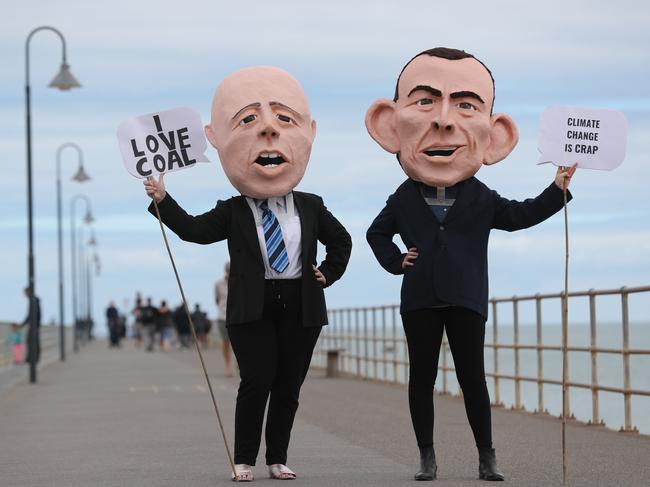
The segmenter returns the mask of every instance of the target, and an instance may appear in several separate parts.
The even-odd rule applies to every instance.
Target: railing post
[[[514,364],[515,386],[515,409],[522,409],[521,403],[520,376],[519,337],[518,302],[517,297],[513,295],[513,331],[514,353]]]
[[[374,306],[372,309],[372,349],[373,371],[373,379],[377,380],[377,349],[376,344],[377,344],[376,321],[376,309]]]
[[[339,309],[336,314],[337,316],[336,322],[337,326],[336,331],[337,329],[337,339],[336,346],[341,349],[345,349],[345,347],[343,339],[344,338],[343,321],[343,310]]]
[[[330,347],[332,348],[336,348],[336,325],[335,320],[336,312],[332,312],[334,313],[329,313],[329,326],[328,324],[329,333],[328,333],[330,340]]]
[[[625,421],[624,432],[632,432],[637,430],[632,426],[631,399],[631,393],[629,392],[631,388],[629,354],[629,317],[628,298],[629,296],[626,287],[621,288],[622,321],[623,343],[623,348],[622,352],[624,371],[624,395]]]
[[[493,299],[492,304],[493,332],[493,358],[494,385],[495,395],[494,404],[498,406],[502,405],[500,398],[499,375],[499,353],[498,330],[497,307],[497,302]]]
[[[539,293],[535,297],[536,307],[536,330],[537,352],[537,368],[538,372],[537,376],[538,380],[538,412],[542,414],[545,410],[544,406],[543,383],[544,376],[543,369],[543,352],[542,347],[543,343],[542,334],[542,322],[541,299]]]
[[[356,348],[356,373],[357,377],[361,377],[361,366],[360,343],[360,338],[359,315],[359,310],[357,307],[354,311],[355,315],[355,326]]]
[[[339,355],[339,370],[344,370],[344,366],[343,364],[345,353],[345,347],[343,344],[343,320],[341,320],[343,313],[339,308],[336,312],[336,340],[335,345],[341,352]]]
[[[364,359],[364,377],[369,379],[369,363],[370,357],[369,359],[368,330],[368,309],[363,307],[363,337]]]
[[[590,327],[590,343],[591,369],[592,403],[592,424],[600,424],[599,407],[598,374],[597,367],[597,354],[596,350],[597,346],[596,309],[596,303],[594,289],[589,289],[589,305]]]
[[[393,348],[393,379],[394,383],[398,383],[398,359],[397,336],[396,313],[396,306],[393,306],[391,310],[392,312],[392,326]]]
[[[563,351],[563,380],[566,384],[566,390],[562,389],[563,407],[563,413],[565,418],[571,418],[570,407],[570,386],[567,384],[570,382],[569,363],[569,354],[568,349],[569,349],[568,326],[568,300],[569,298],[567,293],[563,292],[561,301],[562,317],[562,335],[563,337],[562,342],[566,347]]]
[[[353,352],[353,337],[352,332],[353,328],[352,321],[352,309],[347,309],[347,327],[348,331],[346,339],[347,341],[347,347],[348,353],[346,353],[347,359],[347,373],[353,374],[354,361]]]

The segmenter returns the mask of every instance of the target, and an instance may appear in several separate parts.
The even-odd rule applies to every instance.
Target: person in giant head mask
[[[383,148],[396,156],[408,179],[400,185],[368,229],[367,239],[379,263],[390,273],[403,275],[400,310],[408,346],[410,367],[409,384],[409,406],[420,455],[420,469],[415,475],[415,480],[434,480],[437,470],[433,442],[434,407],[432,395],[437,373],[439,353],[444,330],[448,338],[469,421],[479,453],[479,478],[485,480],[505,480],[497,466],[492,441],[490,401],[485,380],[483,351],[488,298],[487,245],[491,228],[512,231],[530,227],[550,217],[563,207],[563,185],[567,186],[576,168],[559,168],[552,183],[538,197],[521,202],[505,199],[474,177],[481,166],[499,162],[511,152],[518,140],[517,126],[508,115],[492,113],[494,98],[494,81],[488,68],[472,55],[456,49],[436,48],[417,54],[403,69],[398,79],[393,100],[381,99],[373,103],[366,115],[366,125],[371,137]],[[392,240],[398,233],[406,247],[404,253]]]
[[[312,120],[305,95],[298,81],[285,71],[274,67],[253,67],[239,70],[224,79],[217,89],[213,100],[210,124],[205,129],[206,137],[216,149],[227,177],[241,195],[217,203],[213,209],[201,215],[189,216],[166,191],[162,177],[145,181],[146,193],[157,201],[163,222],[183,240],[204,244],[227,240],[231,263],[228,290],[226,319],[229,337],[240,369],[241,380],[238,392],[235,417],[235,462],[238,481],[250,481],[260,445],[264,413],[268,402],[265,434],[266,458],[270,476],[279,479],[293,479],[297,475],[286,466],[288,445],[300,392],[321,327],[328,324],[324,290],[343,275],[351,253],[351,238],[343,226],[326,208],[320,196],[293,190],[304,176],[316,131],[316,122]],[[318,241],[325,245],[326,258],[316,267]],[[148,210],[155,214],[152,204]]]

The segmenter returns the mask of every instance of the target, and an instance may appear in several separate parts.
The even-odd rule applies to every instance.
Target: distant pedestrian
[[[106,315],[107,325],[109,336],[109,347],[119,347],[120,345],[121,332],[119,314],[117,308],[112,300],[106,310]]]
[[[120,335],[119,336],[120,340],[126,338],[127,323],[127,319],[126,315],[122,313],[123,314],[119,314],[119,331]]]
[[[35,316],[32,324],[31,291],[30,287],[24,288],[24,293],[28,300],[28,310],[26,318],[22,322],[21,327],[28,326],[27,341],[27,355],[26,362],[31,364],[32,358],[36,364],[40,359],[40,334],[41,316],[40,299],[36,296],[34,296],[35,304]]]
[[[226,262],[224,269],[224,277],[215,284],[215,299],[218,310],[217,324],[222,343],[222,350],[225,367],[225,373],[226,377],[233,377],[233,370],[231,356],[231,346],[226,325],[227,299],[228,291],[228,281],[229,277],[230,263]]]
[[[136,292],[135,305],[133,310],[134,320],[132,335],[135,341],[136,348],[142,345],[143,336],[143,332],[141,318],[141,314],[143,305],[141,296],[139,292]]]
[[[207,343],[206,337],[209,329],[209,325],[207,317],[207,314],[200,309],[200,305],[197,303],[194,310],[191,315],[192,321],[194,325],[197,339],[200,344],[205,347]]]
[[[174,323],[172,316],[172,311],[168,308],[165,300],[163,300],[158,311],[157,320],[157,330],[160,335],[160,349],[165,352],[169,351]]]
[[[6,343],[7,343],[11,346],[13,355],[13,360],[14,364],[21,364],[23,361],[24,346],[23,343],[23,336],[22,331],[17,323],[13,323],[11,326],[11,330],[6,339]]]
[[[156,331],[156,325],[158,310],[152,303],[152,299],[149,297],[145,306],[141,308],[140,318],[147,342],[146,347],[146,351],[153,351]]]
[[[174,322],[178,336],[179,342],[179,349],[183,350],[189,348],[190,340],[190,335],[191,331],[186,311],[182,303],[173,311],[173,316]]]

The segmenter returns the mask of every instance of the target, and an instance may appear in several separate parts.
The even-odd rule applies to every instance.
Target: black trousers
[[[485,318],[479,314],[463,307],[447,307],[412,311],[403,314],[402,318],[407,340],[410,366],[409,383],[409,406],[418,446],[424,447],[433,445],[434,410],[433,397],[433,390],[437,375],[440,349],[444,330],[446,331],[458,381],[462,390],[466,413],[473,432],[477,447],[492,447],[492,439],[490,400],[485,379],[484,354]]]
[[[286,464],[288,447],[295,414],[298,408],[300,389],[307,373],[315,345],[322,327],[302,327],[301,281],[295,280],[266,280],[263,319],[252,323],[240,324],[228,327],[231,344],[239,366],[241,380],[238,392],[235,416],[235,463],[255,465],[259,450],[265,409],[268,401],[268,409],[265,433],[267,465],[276,464]]]
[[[33,354],[35,363],[38,363],[40,360],[40,354],[41,350],[40,343],[40,331],[39,327],[32,329],[32,327],[28,325],[27,327],[28,329],[26,343],[27,352],[25,362],[27,363],[31,363]],[[35,342],[35,348],[31,345]],[[33,337],[33,336],[35,333],[35,341]]]

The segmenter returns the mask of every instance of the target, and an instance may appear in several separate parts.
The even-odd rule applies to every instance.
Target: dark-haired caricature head
[[[450,186],[474,175],[482,164],[492,164],[504,159],[512,150],[519,139],[515,123],[508,115],[491,113],[494,100],[494,82],[488,68],[471,55],[462,51],[446,48],[436,48],[419,53],[403,69],[398,79],[394,100],[381,99],[374,102],[366,114],[366,126],[372,138],[388,152],[397,154],[404,171],[411,178],[431,186]]]

